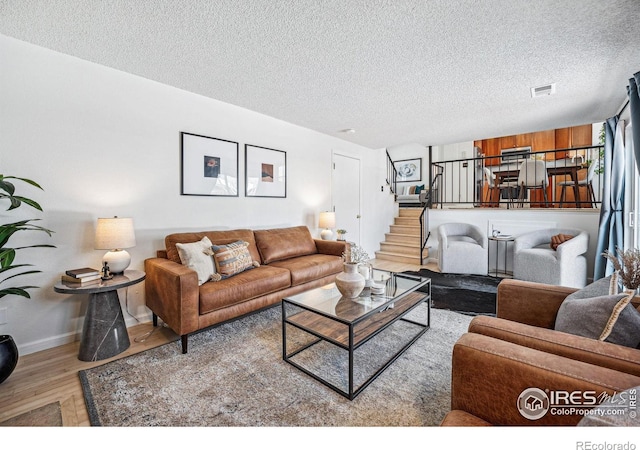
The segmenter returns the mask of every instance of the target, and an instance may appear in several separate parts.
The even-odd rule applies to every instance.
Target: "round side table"
[[[137,270],[125,270],[124,273],[116,275],[110,280],[102,280],[98,283],[82,286],[76,286],[71,283],[58,282],[54,287],[55,292],[66,294],[89,294],[89,302],[84,321],[78,359],[85,361],[96,361],[109,358],[122,352],[131,346],[117,291],[119,289],[139,283],[145,279],[145,273]]]
[[[507,255],[509,242],[514,242],[515,237],[511,235],[500,235],[496,236],[489,236],[488,239],[490,242],[493,241],[496,243],[496,262],[494,270],[492,275],[491,274],[491,270],[489,270],[489,276],[497,277],[501,275],[507,276],[511,276],[514,274],[507,270]],[[504,268],[501,272],[499,269],[499,248],[501,242],[504,243]]]

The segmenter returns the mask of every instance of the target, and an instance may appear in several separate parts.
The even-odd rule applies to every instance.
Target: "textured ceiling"
[[[640,69],[639,0],[430,0],[172,0],[0,0],[0,33],[21,40],[259,112],[373,148],[410,143],[437,145],[601,121],[617,113],[626,98],[627,79]],[[556,95],[532,99],[529,88],[556,82]],[[345,134],[338,131],[352,127],[357,133]]]

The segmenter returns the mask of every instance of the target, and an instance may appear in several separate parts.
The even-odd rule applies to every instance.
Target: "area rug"
[[[56,401],[27,412],[0,422],[0,426],[5,427],[60,427],[63,425],[61,408],[60,402]]]
[[[485,315],[496,316],[496,299],[497,287],[500,282],[501,278],[469,274],[453,274],[436,272],[426,269],[422,269],[417,272],[403,272],[408,274],[431,278],[432,308],[443,309],[470,315]]]
[[[284,361],[282,357],[281,307],[275,307],[190,336],[189,354],[183,355],[178,341],[96,367],[79,372],[91,423],[95,426],[247,426],[366,427],[389,426],[437,426],[450,408],[451,353],[454,343],[467,329],[471,317],[444,310],[431,310],[431,328],[352,401],[345,398]],[[409,334],[415,335],[416,327],[403,321],[399,321],[356,351],[356,382],[377,363],[371,363],[394,351],[396,344]],[[326,343],[312,347],[327,360],[322,364],[330,373],[345,373],[348,352]],[[309,337],[288,326],[287,335],[297,344],[304,343]],[[416,321],[426,319],[426,303],[410,313]]]

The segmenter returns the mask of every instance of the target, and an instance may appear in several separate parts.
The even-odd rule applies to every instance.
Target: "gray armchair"
[[[438,256],[438,265],[441,272],[446,273],[471,274],[487,275],[488,271],[488,236],[477,226],[465,223],[446,223],[438,226],[438,239],[439,243]]]
[[[552,228],[533,231],[516,237],[514,243],[514,278],[521,280],[570,287],[581,288],[586,285],[587,265],[585,254],[588,248],[589,236],[586,231],[575,229]],[[574,237],[557,246],[556,251],[551,248],[552,237],[559,234],[566,234]]]

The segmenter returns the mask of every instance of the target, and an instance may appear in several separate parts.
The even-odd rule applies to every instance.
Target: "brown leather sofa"
[[[182,337],[182,353],[187,353],[189,334],[271,306],[280,302],[282,298],[333,282],[337,274],[343,270],[342,254],[347,244],[343,242],[313,239],[306,226],[262,230],[239,229],[235,230],[176,233],[165,236],[165,248],[157,252],[157,257],[145,260],[146,279],[145,283],[146,305],[152,310],[154,326],[158,326],[158,316],[173,330]],[[219,281],[209,281],[199,286],[196,272],[182,265],[176,244],[197,242],[206,235],[214,245],[224,245],[240,240],[248,242],[248,248],[253,260],[258,261],[260,266]]]
[[[497,317],[477,316],[471,322],[467,332],[454,345],[452,360],[451,410],[442,421],[442,426],[525,425],[576,425],[584,416],[577,410],[593,408],[593,392],[597,393],[599,401],[606,394],[612,396],[625,390],[640,385],[640,350],[569,334],[553,330],[557,311],[564,298],[576,289],[516,280],[504,279],[498,287],[497,304]],[[570,403],[580,405],[572,415],[568,408],[550,408],[543,417],[532,419],[521,414],[518,407],[521,394],[529,388],[537,388],[551,395],[577,392]],[[558,405],[564,406],[567,401],[553,403],[553,397],[549,397],[549,406]],[[633,303],[637,309],[640,304],[640,299],[635,297]],[[591,397],[579,397],[589,390]]]

